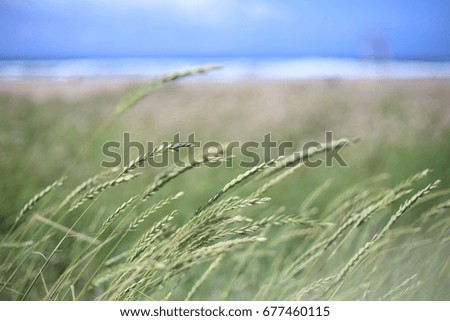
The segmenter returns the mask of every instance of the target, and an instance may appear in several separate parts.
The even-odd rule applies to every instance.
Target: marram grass
[[[304,160],[320,153],[347,145],[351,141],[344,138],[310,150],[308,154],[294,154],[264,162],[249,169],[244,169],[220,188],[215,187],[200,174],[209,163],[227,161],[222,155],[192,162],[184,167],[171,166],[149,176],[143,165],[149,158],[181,148],[189,148],[189,144],[162,144],[123,167],[105,171],[87,178],[82,182],[72,182],[76,188],[65,187],[70,178],[58,180],[33,196],[18,212],[0,245],[0,299],[7,300],[205,300],[211,299],[306,300],[331,299],[350,300],[433,299],[448,300],[449,248],[449,189],[438,189],[445,183],[430,179],[430,170],[413,173],[402,182],[389,187],[385,175],[361,178],[360,182],[336,193],[330,193],[334,183],[333,177],[326,177],[320,186],[306,197],[293,200],[295,207],[279,205],[277,195],[304,189],[309,183],[304,174],[318,175],[324,168],[307,169]],[[146,85],[128,96],[119,104],[114,115],[122,114],[155,90],[174,80],[216,68],[207,66],[171,75]],[[200,204],[190,188],[201,184],[211,187]],[[227,170],[224,166],[212,169],[218,175]],[[197,210],[186,210],[186,203],[196,204]]]

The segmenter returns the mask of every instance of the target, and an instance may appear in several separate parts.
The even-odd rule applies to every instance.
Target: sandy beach
[[[386,80],[376,79],[346,80],[334,79],[286,81],[280,80],[260,80],[252,79],[233,82],[212,82],[204,75],[200,80],[175,82],[149,96],[124,116],[125,127],[145,136],[149,135],[160,138],[172,135],[174,131],[189,132],[195,131],[202,135],[224,139],[238,139],[257,138],[270,131],[284,135],[301,137],[307,132],[308,137],[320,135],[327,129],[344,136],[375,137],[386,139],[399,138],[403,135],[428,131],[430,137],[440,136],[450,125],[450,109],[448,105],[450,98],[450,79]],[[0,80],[0,95],[24,99],[43,112],[54,113],[54,102],[58,101],[58,109],[62,112],[60,121],[70,122],[74,113],[78,120],[88,107],[90,115],[93,107],[98,112],[106,114],[112,111],[126,94],[150,80],[142,78],[118,78],[114,79],[96,78],[69,78],[65,80],[55,80],[43,78],[30,78],[18,80]],[[2,109],[9,109],[13,107],[3,104]]]

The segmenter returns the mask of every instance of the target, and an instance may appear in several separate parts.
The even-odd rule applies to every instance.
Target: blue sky
[[[103,0],[0,0],[0,58],[63,58],[86,57],[135,57],[139,56],[164,57],[197,56],[270,57],[302,57],[306,56],[337,57],[366,57],[371,55],[403,59],[450,60],[450,1],[438,0],[357,1],[353,0],[221,0],[131,0],[125,1]]]

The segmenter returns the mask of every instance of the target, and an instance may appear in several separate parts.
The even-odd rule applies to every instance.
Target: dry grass
[[[380,81],[248,82],[236,84],[179,83],[159,88],[177,78],[172,75],[140,89],[120,104],[121,89],[108,95],[104,91],[80,100],[68,95],[58,99],[40,96],[21,97],[11,93],[13,84],[1,88],[10,93],[1,95],[7,121],[1,124],[8,129],[20,124],[22,131],[3,132],[1,143],[9,158],[0,160],[5,180],[17,195],[12,199],[3,198],[2,242],[0,248],[0,298],[9,300],[26,299],[69,300],[263,299],[267,300],[290,299],[450,299],[447,254],[449,249],[448,185],[448,146],[444,144],[449,126],[447,81]],[[151,137],[153,141],[170,140],[175,130],[184,133],[196,132],[198,136],[225,141],[262,138],[267,131],[298,142],[312,138],[322,139],[324,130],[333,130],[337,138],[359,136],[363,140],[354,146],[344,147],[350,168],[305,168],[301,159],[291,155],[261,163],[249,169],[202,166],[210,162],[222,163],[228,160],[220,156],[196,161],[183,168],[170,166],[159,170],[139,167],[147,158],[185,145],[162,144],[123,167],[105,171],[99,168],[98,148],[103,140],[117,137],[123,130],[132,132],[136,140]],[[34,187],[64,174],[69,177],[63,184],[60,179],[43,190]],[[317,153],[342,146],[343,139],[311,151]],[[29,158],[25,160],[14,148],[29,143]],[[109,117],[105,124],[99,120],[112,113],[118,103],[122,118]],[[57,84],[52,93],[59,95],[58,90],[69,90],[71,83]],[[62,105],[54,114],[46,114],[56,105]],[[36,136],[43,127],[49,132]],[[284,163],[293,163],[295,167],[285,168]],[[155,88],[160,89],[142,101]],[[380,175],[385,171],[394,176]],[[434,166],[434,171],[422,169]]]

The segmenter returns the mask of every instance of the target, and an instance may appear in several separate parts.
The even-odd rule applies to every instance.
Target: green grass
[[[40,103],[29,97],[0,93],[3,154],[0,159],[2,181],[0,238],[0,299],[7,300],[253,300],[450,300],[449,261],[449,156],[446,96],[430,101],[436,105],[424,111],[408,104],[430,102],[418,94],[377,93],[368,98],[361,112],[358,99],[346,97],[346,88],[319,90],[323,100],[302,102],[315,108],[298,109],[297,94],[313,95],[315,88],[297,90],[288,86],[274,91],[273,98],[281,104],[278,116],[268,112],[274,106],[258,106],[258,88],[228,89],[229,97],[220,92],[208,93],[203,83],[190,84],[186,87],[167,83],[204,70],[196,69],[183,73],[177,73],[142,86],[121,98],[123,92],[81,98],[74,102],[53,98]],[[199,156],[193,168],[170,167],[161,169],[134,167],[135,162],[115,170],[100,168],[102,142],[120,138],[123,131],[132,132],[138,140],[170,140],[174,132],[198,133],[220,141],[259,137],[271,130],[278,139],[293,139],[297,144],[332,129],[339,137],[362,136],[361,142],[343,147],[342,154],[349,166],[308,168],[300,162],[288,169],[281,166],[289,158],[272,160],[280,170],[274,171],[269,161],[250,168],[207,167],[208,162],[224,162],[220,155],[206,162]],[[145,157],[175,152],[164,147]],[[433,95],[441,88],[438,84],[430,88]],[[190,104],[199,104],[198,110],[190,110]],[[293,123],[283,123],[279,119],[288,119]],[[186,89],[198,92],[193,97]],[[169,109],[173,105],[184,110]]]

